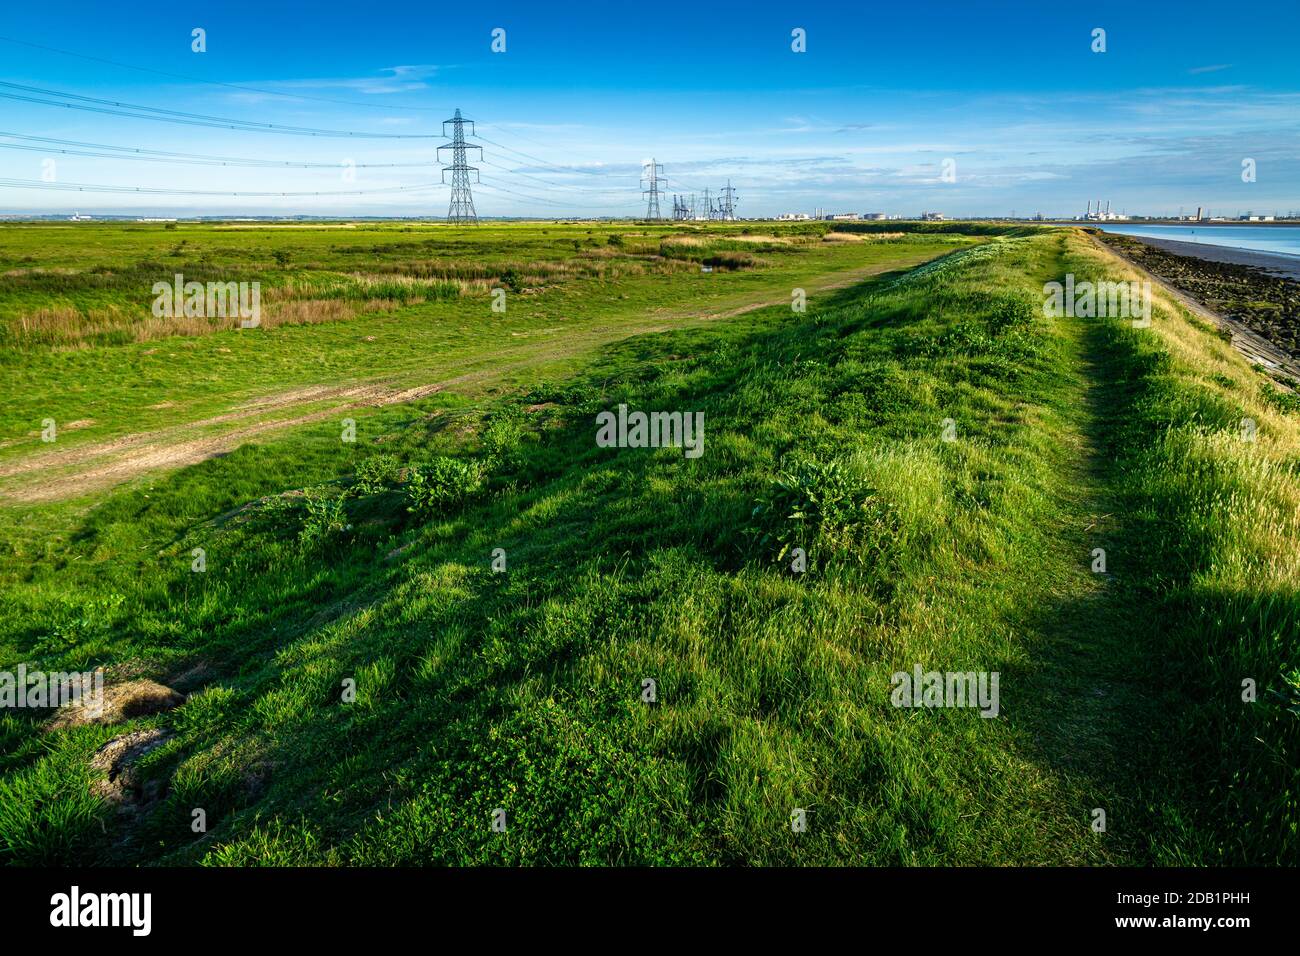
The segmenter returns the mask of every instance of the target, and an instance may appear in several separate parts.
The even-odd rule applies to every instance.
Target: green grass
[[[33,660],[52,670],[107,665],[168,680],[201,666],[195,692],[177,711],[131,722],[175,731],[141,763],[142,777],[165,784],[160,801],[125,819],[89,798],[88,755],[124,727],[42,733],[24,711],[0,716],[0,858],[10,862],[273,864],[1207,864],[1293,862],[1297,852],[1297,419],[1264,397],[1245,363],[1162,299],[1148,331],[1105,320],[1043,320],[1041,284],[1065,275],[1118,276],[1124,267],[1075,232],[990,232],[984,243],[910,272],[812,296],[807,314],[776,307],[642,331],[636,310],[698,301],[700,272],[565,282],[539,295],[538,313],[585,294],[589,322],[619,329],[483,389],[357,412],[358,442],[341,443],[336,420],[308,423],[183,469],[157,473],[91,499],[4,508],[0,662]],[[415,348],[399,313],[277,331],[274,342],[227,332],[168,344],[184,374],[197,374],[207,343],[239,341],[241,369],[212,372],[212,404],[260,362],[284,368],[274,387],[311,380],[311,354],[369,334],[391,335],[376,369],[391,373],[435,360],[454,366],[508,326],[439,334]],[[962,709],[900,710],[889,703],[891,673],[923,668],[1001,673],[1000,718]],[[595,415],[618,406],[704,412],[706,453],[595,446]],[[758,252],[772,263],[720,276],[788,294],[795,258],[819,273],[943,247],[910,243],[830,243]],[[142,343],[64,353],[17,350],[10,360],[44,382],[69,381],[72,360],[84,388],[107,396]],[[142,403],[180,387],[162,374],[148,393],[103,414],[109,433],[139,427]],[[338,235],[309,234],[301,255],[326,259]],[[1092,548],[1107,548],[1108,575],[1090,573]],[[1259,424],[1256,443],[1237,440],[1243,415]],[[1260,700],[1242,704],[1241,677],[1258,680]],[[193,808],[206,809],[209,833],[190,832]],[[806,549],[808,571],[789,571],[793,547]],[[790,831],[794,807],[808,811],[808,832]],[[495,807],[507,809],[508,833],[490,829]],[[1108,811],[1105,835],[1089,828],[1096,807]],[[205,549],[207,572],[190,572],[193,548]],[[523,310],[519,330],[554,320]],[[657,702],[642,702],[644,679],[656,681]],[[424,316],[462,303],[416,305]]]
[[[862,243],[822,243],[817,232],[786,229],[779,244],[749,241],[774,230],[720,224],[710,229],[595,225],[489,226],[456,232],[438,224],[359,226],[356,230],[298,230],[224,231],[212,226],[182,226],[173,232],[150,224],[69,230],[54,226],[0,226],[0,334],[0,359],[8,399],[0,409],[0,462],[39,449],[42,421],[85,423],[59,434],[60,449],[221,414],[243,401],[320,384],[384,381],[398,388],[473,374],[495,380],[547,361],[554,375],[572,371],[593,346],[650,328],[665,327],[757,301],[789,300],[793,288],[840,274],[909,267],[972,241],[957,235]],[[16,324],[39,308],[67,308],[72,329],[85,329],[97,307],[115,308],[113,321],[137,328],[150,314],[154,281],[170,281],[175,271],[195,280],[262,281],[264,302],[275,290],[321,314],[341,299],[368,299],[385,309],[363,314],[365,321],[336,321],[125,342],[78,341],[58,347],[14,342]],[[762,265],[733,272],[701,273],[698,262],[659,255],[665,238],[686,236],[700,245],[680,246],[677,255],[707,258],[732,246],[761,251]],[[460,295],[445,297],[436,289],[455,276],[470,284]],[[188,236],[185,257],[163,263],[161,251]],[[506,312],[492,311],[491,286],[507,288]],[[411,283],[436,286],[424,302],[409,303]],[[270,253],[287,250],[291,265],[281,269]],[[616,252],[605,243],[612,234],[624,237]]]

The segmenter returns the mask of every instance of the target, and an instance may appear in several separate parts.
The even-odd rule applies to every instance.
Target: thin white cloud
[[[358,77],[312,78],[290,80],[262,81],[255,85],[274,90],[278,88],[283,91],[339,89],[367,95],[375,95],[427,90],[431,85],[426,81],[438,74],[442,67],[435,65],[400,65],[380,69],[379,75]]]

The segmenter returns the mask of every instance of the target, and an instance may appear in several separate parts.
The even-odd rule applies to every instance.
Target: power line
[[[591,175],[608,175],[608,173],[585,169],[578,167],[568,167],[555,165],[539,158],[496,142],[478,134],[476,138],[484,142],[522,157],[539,163],[543,166],[559,171],[581,173]]]
[[[393,139],[429,139],[433,134],[370,133],[259,122],[123,102],[16,83],[0,82],[0,88],[21,92],[0,92],[0,98],[122,117],[235,130],[321,137]],[[353,164],[349,163],[254,159],[127,147],[0,132],[8,138],[48,144],[64,148],[26,146],[16,143],[0,143],[1,148],[79,156],[196,165],[246,166],[252,168],[385,168],[418,167],[425,163]],[[261,196],[309,196],[354,195],[428,188],[424,185],[386,189],[330,191],[219,191],[116,186],[9,179],[0,181],[0,185],[44,189],[186,195]],[[1,36],[1,41],[127,69],[250,92],[361,107],[425,110],[436,108],[358,102],[273,90],[177,74]],[[453,204],[464,215],[466,201],[471,215],[473,209],[467,174],[478,170],[456,161],[453,153]],[[609,172],[559,166],[524,151],[477,136],[500,149],[559,172],[601,176]],[[512,176],[518,176],[553,188],[583,190],[583,186],[552,181],[485,160],[482,161]],[[489,187],[532,201],[562,207],[572,204],[519,193],[494,184]],[[590,208],[626,208],[616,204],[578,204]],[[464,175],[458,184],[458,167]],[[528,137],[504,130],[532,142]],[[464,143],[465,149],[480,147]]]
[[[430,112],[446,112],[446,107],[435,107],[355,101],[290,92],[208,79],[131,64],[4,36],[0,36],[1,41],[129,70],[236,90],[299,100],[321,102],[360,108]],[[498,124],[486,123],[488,127],[500,130],[505,134],[544,146],[548,145],[512,130],[508,130]],[[501,148],[509,148],[493,143]]]
[[[136,193],[160,195],[244,197],[288,197],[365,195],[434,189],[446,185],[442,182],[362,190],[305,192],[299,191],[268,192],[262,191],[239,191],[233,192],[77,183],[53,183],[37,180],[0,178],[0,187],[29,188],[63,191],[117,193]],[[532,201],[568,208],[574,208],[573,204],[558,202],[517,192],[492,183],[481,183],[482,187]],[[628,207],[614,204],[598,204],[584,208],[618,209]]]
[[[631,208],[640,204],[599,203],[595,204],[579,204],[539,197],[532,195],[518,192],[488,181],[482,181],[479,185],[485,188],[507,193],[516,197],[565,208],[614,209]]]
[[[522,172],[482,158],[482,162],[512,175],[522,177],[557,188],[580,190],[584,192],[590,191],[588,187],[572,184],[558,183]],[[612,192],[617,191],[621,192],[624,187],[609,187],[598,191]]]
[[[445,112],[441,107],[402,106],[393,104],[368,103],[279,91],[201,78],[134,65],[3,36],[0,36],[1,41],[117,67],[192,82],[224,87],[241,91],[304,100],[324,102],[355,107]]]
[[[139,105],[0,81],[0,87],[79,101],[68,103],[39,99],[19,94],[0,92],[0,97],[22,101],[140,119],[145,119],[189,125],[227,128],[244,131],[270,132],[295,135],[353,138],[400,139],[426,139],[437,138],[435,134],[412,134],[368,133],[262,123]]]
[[[306,101],[321,102],[360,108],[430,112],[446,112],[447,108],[357,101],[270,89],[203,78],[136,65],[0,35],[0,41],[129,70],[241,91]],[[508,130],[498,124],[484,123],[488,127],[498,129],[509,135],[544,146],[548,145],[512,130]]]
[[[217,191],[95,184],[50,182],[34,180],[0,178],[0,187],[17,187],[64,191],[204,196],[243,197],[297,197],[320,196],[346,196],[415,191],[441,187],[445,183],[437,182],[362,190],[328,191]]]
[[[255,168],[340,168],[340,163],[320,163],[226,157],[148,149],[0,132],[0,136],[23,139],[35,142],[92,147],[98,150],[117,150],[123,154],[59,149],[10,143],[0,143],[0,148],[26,149],[31,151],[163,162],[190,162],[209,165],[245,165]],[[66,191],[141,192],[155,194],[195,195],[278,196],[303,195],[358,195],[385,190],[364,190],[329,192],[214,191],[88,184],[53,184],[42,181],[13,179],[3,184],[9,186],[29,185],[33,188],[54,189]],[[488,188],[520,198],[561,208],[589,208],[593,209],[624,208],[616,203],[576,204],[519,192],[494,183],[484,183]],[[381,168],[407,166],[422,167],[428,163],[405,164],[356,164],[356,168]],[[487,161],[492,165],[510,172],[506,168]]]
[[[701,193],[705,190],[685,183],[679,177],[669,177],[665,175],[661,178],[666,182],[670,184],[694,193]]]
[[[297,168],[336,169],[345,168],[341,163],[319,163],[270,160],[265,161],[224,159],[209,157],[191,160],[185,159],[157,159],[148,155],[141,156],[133,155],[134,149],[127,155],[60,149],[50,149],[46,147],[0,143],[0,148],[27,150],[40,153],[53,153],[57,154],[170,163],[188,163],[198,165],[243,166],[254,168]],[[430,164],[425,162],[405,164],[355,164],[347,168],[376,168],[423,167]],[[511,193],[523,198],[564,207],[574,207],[572,203],[558,201],[521,193]],[[578,204],[578,208],[607,208],[610,204]],[[133,187],[121,187],[133,191]],[[488,165],[499,166],[489,161]]]
[[[513,130],[508,130],[500,124],[488,123],[484,123],[483,125],[500,130],[508,135],[513,136],[546,148],[552,148],[550,144],[525,136]]]
[[[301,127],[236,119],[127,103],[13,83],[0,83],[2,87],[76,102],[57,102],[21,94],[0,92],[0,98],[131,118],[170,122],[178,124],[237,130],[324,137],[393,139],[433,139],[433,134],[393,134]],[[368,103],[294,93],[201,78],[135,65],[0,35],[1,41],[131,70],[248,92],[351,106],[428,111],[441,108]],[[69,150],[53,150],[65,155],[79,155],[97,158],[133,158],[149,156],[186,165],[246,165],[253,168],[279,166],[290,168],[336,168],[343,164],[260,160],[178,153],[64,141],[60,145],[80,148],[107,149],[124,155],[107,156]],[[609,173],[585,168],[559,166],[534,155],[478,135],[478,139],[522,158],[560,172],[599,176]],[[483,160],[496,168],[555,188],[583,189],[576,185],[555,182]],[[396,168],[425,164],[350,164],[357,168]],[[491,124],[484,124],[514,136],[543,145],[539,141]],[[43,142],[61,142],[37,137],[22,137],[18,134],[0,134]],[[24,148],[13,144],[0,144],[6,148]]]
[[[30,135],[0,131],[0,137],[86,149],[53,148],[0,142],[0,148],[100,158],[140,160],[200,165],[241,166],[256,168],[312,168],[317,169],[360,168],[417,168],[430,165],[427,161],[404,163],[349,163],[262,159],[155,150],[142,147],[130,147]],[[588,191],[586,187],[574,184],[559,183],[519,171],[485,159],[481,161],[510,175],[521,177],[556,188]],[[621,191],[621,187],[610,187],[607,192]]]
[[[87,147],[87,150],[63,149],[0,142],[0,148],[16,149],[100,158],[125,159],[207,165],[244,166],[255,168],[303,168],[324,169],[355,168],[417,168],[431,165],[426,161],[407,163],[346,163],[261,159],[154,150],[141,147],[129,147],[37,136],[0,131],[0,136],[40,143],[57,144],[61,146]],[[513,170],[506,166],[483,159],[485,163],[511,175],[520,176],[558,188],[587,190],[581,186],[553,182]],[[98,150],[110,150],[115,152],[98,152]]]
[[[169,121],[181,124],[298,135],[357,138],[414,139],[436,138],[431,134],[389,134],[296,127],[279,124],[266,124],[139,106],[15,84],[0,84],[15,89],[101,105],[99,109],[67,103],[59,103],[13,94],[0,93],[2,98],[140,119],[159,119],[163,116],[174,117]],[[445,108],[356,101],[298,93],[208,79],[136,65],[0,35],[0,41],[129,70],[230,89],[298,100],[329,103],[353,107],[438,112]],[[260,166],[283,166],[291,168],[335,168],[339,163],[299,163],[287,161],[259,161],[198,155],[173,154],[170,158],[192,160],[199,165],[214,164]],[[561,172],[600,176],[609,173],[577,167],[558,166],[536,156],[478,135],[478,139],[523,158]],[[575,185],[558,183],[487,162],[497,168],[557,188],[582,189]],[[494,123],[486,123],[488,127],[541,146],[549,145]],[[424,165],[417,164],[354,164],[356,168],[394,168]],[[89,144],[63,143],[67,145],[115,150],[120,148]],[[130,150],[141,155],[166,156],[162,151]],[[678,185],[696,192],[695,187],[673,180]],[[70,155],[94,155],[64,151]],[[118,112],[121,108],[138,112]],[[140,112],[158,114],[141,116]]]
[[[154,150],[136,147],[126,147],[27,135],[0,131],[0,136],[42,143],[89,148],[85,150],[30,146],[14,143],[0,143],[0,148],[24,150],[101,158],[143,160],[156,162],[230,166],[337,169],[342,168],[403,168],[426,167],[431,164],[427,161],[408,163],[352,163],[297,161],[230,157]],[[116,152],[99,152],[103,150],[110,150]]]
[[[448,216],[449,221],[477,221],[470,192],[469,173],[474,173],[477,184],[530,201],[563,208],[575,208],[583,205],[539,197],[519,192],[494,184],[484,184],[477,168],[467,166],[465,152],[469,149],[479,149],[480,161],[498,168],[504,168],[483,158],[482,146],[466,143],[464,139],[463,124],[470,123],[472,136],[479,139],[486,139],[477,134],[474,121],[462,118],[459,108],[453,118],[444,122],[444,130],[447,123],[453,124],[453,143],[439,146],[439,150],[449,148],[453,150],[452,177],[453,190]],[[609,204],[597,204],[588,208],[610,208]]]

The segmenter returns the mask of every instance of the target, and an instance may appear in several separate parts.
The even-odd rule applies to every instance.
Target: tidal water
[[[1148,238],[1158,238],[1285,255],[1300,258],[1300,225],[1220,225],[1216,224],[1150,225],[1123,223],[1096,223],[1091,225],[1108,232]]]

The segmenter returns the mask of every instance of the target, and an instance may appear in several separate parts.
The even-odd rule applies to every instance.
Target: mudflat
[[[1195,298],[1223,316],[1233,319],[1293,357],[1300,358],[1300,260],[1285,255],[1173,240],[1131,236],[1099,232],[1098,238],[1171,285]]]
[[[1300,257],[1280,253],[1245,249],[1211,244],[1161,238],[1143,237],[1128,237],[1138,238],[1145,243],[1176,255],[1196,258],[1217,263],[1239,265],[1260,269],[1300,282]]]

